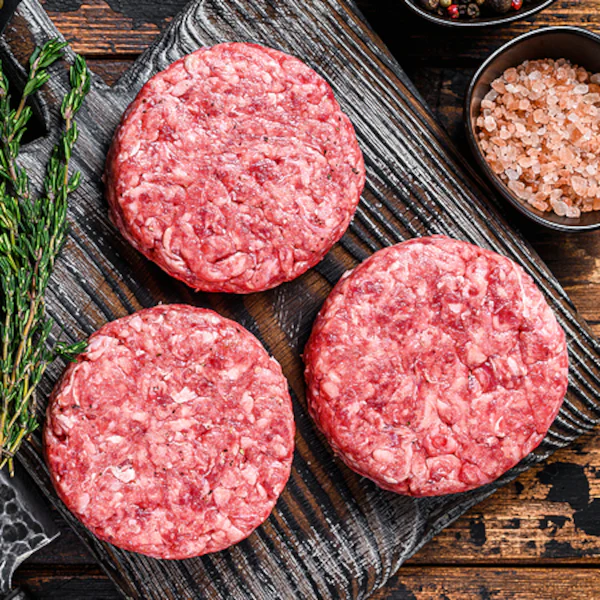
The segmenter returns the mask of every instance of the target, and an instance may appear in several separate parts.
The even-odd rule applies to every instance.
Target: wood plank
[[[43,4],[51,17],[52,17],[75,51],[90,57],[129,55],[137,55],[147,48],[156,38],[162,29],[186,4],[186,0],[172,1],[162,3],[156,2],[150,8],[157,12],[157,7],[161,5],[169,9],[164,18],[152,21],[150,16],[142,20],[138,14],[122,14],[122,4],[113,2],[109,4],[103,0],[85,0],[81,2],[72,2],[61,0],[49,0]],[[123,6],[135,9],[135,3],[128,3]],[[143,15],[152,15],[152,10],[148,10]]]
[[[404,64],[412,64],[416,61],[424,65],[436,65],[445,64],[451,67],[466,63],[475,64],[501,45],[517,35],[538,27],[562,24],[580,25],[598,30],[597,15],[600,11],[600,0],[588,0],[581,2],[558,0],[549,8],[525,20],[500,27],[458,31],[429,24],[413,14],[399,1],[360,0],[358,4],[367,18],[394,55],[400,57]],[[45,4],[49,13],[76,51],[91,56],[127,54],[139,54],[153,41],[172,16],[185,6],[187,0],[152,0],[142,7],[132,2],[121,2],[117,0],[46,0]]]
[[[596,567],[571,569],[525,568],[498,567],[494,568],[462,567],[407,566],[400,571],[401,576],[395,578],[383,589],[371,596],[371,600],[552,600],[559,598],[573,600],[590,600],[600,597],[600,568]],[[117,600],[121,598],[110,580],[92,566],[74,571],[64,570],[22,570],[14,582],[21,585],[38,600],[79,600],[86,598],[97,600]]]
[[[589,600],[600,598],[600,568],[566,569],[529,568],[525,569],[503,568],[490,569],[473,567],[465,568],[439,567],[440,568],[404,566],[399,575],[385,590],[373,595],[371,600],[532,600]]]
[[[108,85],[112,86],[126,71],[133,63],[133,60],[129,59],[114,60],[108,59],[98,59],[92,58],[87,60],[88,67]]]
[[[91,564],[86,565],[79,565],[75,568],[33,568],[26,566],[22,567],[18,570],[14,579],[14,584],[22,587],[29,595],[37,600],[89,600],[119,600],[124,598],[118,591],[114,584],[98,566]]]

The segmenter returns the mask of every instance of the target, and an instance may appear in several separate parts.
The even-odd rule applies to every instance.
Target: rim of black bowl
[[[587,37],[598,43],[600,48],[600,36],[584,28],[573,26],[548,26],[531,31],[521,35],[506,43],[488,57],[477,70],[470,82],[465,99],[464,108],[464,118],[468,142],[472,152],[478,164],[483,170],[490,181],[507,201],[521,213],[539,224],[560,231],[588,231],[600,228],[600,222],[586,225],[563,223],[558,223],[548,219],[540,212],[539,214],[523,202],[519,200],[492,170],[485,159],[479,146],[470,116],[470,111],[473,100],[473,92],[480,78],[489,65],[507,50],[529,38],[554,32],[564,32]]]
[[[448,27],[472,27],[470,28],[484,27],[505,24],[528,17],[550,6],[556,0],[544,0],[529,8],[520,10],[509,14],[495,16],[482,18],[468,19],[452,19],[441,17],[428,11],[417,4],[418,0],[404,0],[404,3],[410,10],[429,21],[436,24]]]

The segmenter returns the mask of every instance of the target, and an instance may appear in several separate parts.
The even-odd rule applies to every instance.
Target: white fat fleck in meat
[[[119,344],[118,340],[105,336],[98,336],[89,342],[85,353],[87,360],[94,361],[98,359],[108,350],[113,348]]]
[[[223,507],[227,505],[230,500],[232,496],[232,490],[223,488],[218,488],[213,491],[213,497],[215,504],[219,507]]]
[[[395,453],[385,449],[377,449],[373,451],[373,458],[381,464],[384,465],[392,464],[396,460],[396,455]]]
[[[78,497],[76,505],[74,507],[75,513],[80,513],[84,512],[89,504],[90,500],[90,495],[84,492]]]
[[[251,465],[247,465],[241,472],[242,477],[250,486],[254,486],[258,479],[258,471],[255,467]]]
[[[181,257],[178,252],[172,250],[171,245],[173,237],[174,231],[174,227],[167,227],[164,232],[162,239],[163,249],[166,259],[171,267],[177,269],[185,268],[185,261]]]
[[[143,323],[142,319],[138,317],[140,316],[135,315],[130,319],[129,323],[130,327],[134,329],[135,331],[139,333],[141,332],[143,327]]]
[[[77,421],[75,415],[63,415],[65,414],[56,416],[56,422],[64,432],[68,431],[74,427]]]
[[[135,470],[131,467],[110,467],[109,469],[115,478],[124,483],[129,483],[135,480],[136,476]]]
[[[244,392],[241,399],[240,404],[240,408],[246,413],[251,414],[254,406],[254,399],[249,392]]]
[[[111,435],[106,438],[106,441],[112,444],[118,444],[124,441],[126,439],[122,436],[118,435]]]
[[[465,346],[468,348],[467,351],[466,361],[469,366],[475,366],[483,364],[487,359],[487,355],[476,345],[470,342]]]
[[[197,398],[198,396],[195,392],[186,387],[178,392],[172,393],[172,398],[175,403],[180,404],[189,402]]]
[[[329,380],[328,380],[323,383],[322,388],[323,392],[329,396],[329,397],[334,398],[338,397],[340,393],[340,389],[338,385]]]

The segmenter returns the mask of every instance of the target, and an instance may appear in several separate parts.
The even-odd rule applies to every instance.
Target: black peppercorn
[[[512,0],[486,0],[486,6],[488,6],[495,12],[501,14],[506,13],[511,8],[512,4]]]
[[[438,8],[439,4],[439,0],[420,0],[421,4],[426,10],[430,11],[434,11]]]
[[[467,7],[467,15],[471,18],[476,18],[480,16],[480,11],[479,6],[475,3],[470,3]]]

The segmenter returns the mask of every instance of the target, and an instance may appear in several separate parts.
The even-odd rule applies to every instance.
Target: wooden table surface
[[[446,529],[407,563],[375,599],[461,600],[517,598],[521,600],[579,599],[592,600],[600,597],[600,435],[588,435],[538,468],[524,474]],[[426,24],[408,12],[398,0],[363,0],[358,3],[376,32],[381,36],[460,149],[468,156],[463,133],[462,104],[468,82],[475,69],[489,53],[514,36],[541,26],[562,24],[581,25],[600,32],[600,0],[558,1],[537,16],[504,27],[469,31],[455,31]],[[48,0],[44,4],[53,20],[78,53],[83,53],[92,69],[110,83],[116,79],[185,4],[184,0]],[[102,600],[120,598],[112,583],[95,564],[85,548],[57,514],[61,538],[23,563],[14,579],[36,598]],[[513,220],[540,253],[596,334],[600,334],[600,231],[576,235],[549,231],[510,214]]]

